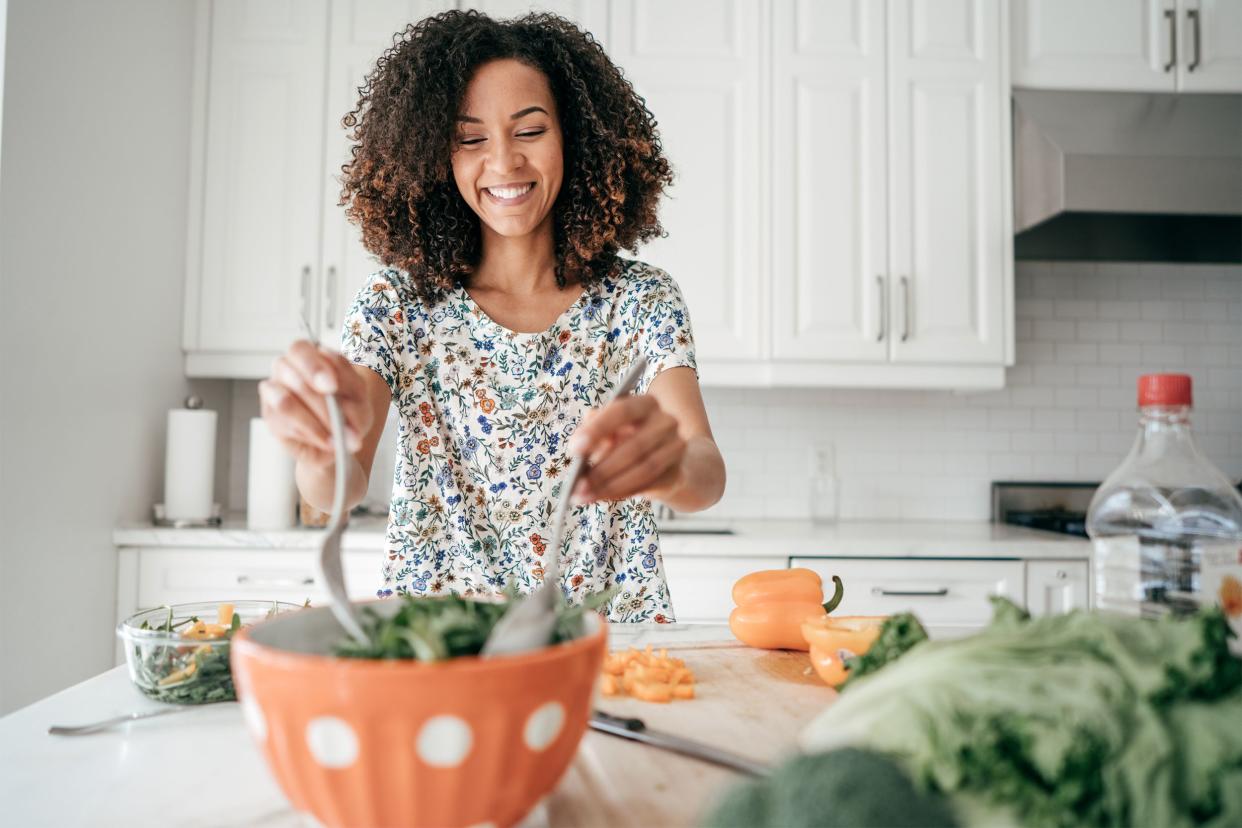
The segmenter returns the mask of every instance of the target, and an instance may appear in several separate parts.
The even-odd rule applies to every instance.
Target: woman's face
[[[513,59],[499,59],[480,66],[468,84],[459,116],[452,160],[453,176],[463,198],[487,228],[504,237],[520,237],[534,232],[549,216],[561,185],[563,172],[562,135],[554,100],[546,77],[541,72]]]

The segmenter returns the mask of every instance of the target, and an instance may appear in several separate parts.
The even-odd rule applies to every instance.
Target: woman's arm
[[[622,499],[638,495],[658,500],[680,512],[702,511],[720,500],[727,480],[723,459],[713,439],[697,378],[691,368],[679,367],[662,372],[653,381],[646,395],[625,397],[587,415],[569,443],[570,453],[585,453],[591,463],[576,491],[579,502]]]

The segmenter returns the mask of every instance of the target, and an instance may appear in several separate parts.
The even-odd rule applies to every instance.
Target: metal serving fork
[[[331,599],[330,607],[337,620],[350,636],[363,646],[369,644],[369,639],[363,629],[356,611],[348,596],[345,586],[340,550],[341,536],[347,523],[345,500],[350,456],[346,444],[344,419],[335,394],[326,394],[325,398],[329,416],[335,461],[334,496],[328,525],[321,539],[318,566],[320,580],[326,588]],[[312,327],[303,314],[302,321],[309,340],[316,344],[317,339]]]
[[[555,625],[557,604],[562,600],[559,579],[559,562],[566,518],[573,490],[585,463],[584,457],[580,455],[572,459],[563,482],[554,518],[548,560],[541,585],[525,599],[516,599],[492,629],[481,651],[484,656],[519,653],[544,647],[550,643]],[[631,392],[636,386],[647,364],[646,358],[640,355],[605,404]]]

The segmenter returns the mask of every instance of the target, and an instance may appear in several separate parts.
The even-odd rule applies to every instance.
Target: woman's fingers
[[[618,433],[615,443],[604,451],[599,452],[598,460],[594,456],[588,476],[593,488],[602,490],[604,482],[610,480],[637,463],[645,456],[663,444],[676,437],[678,428],[677,421],[671,416],[658,410],[634,428],[632,434]]]
[[[644,395],[638,396],[626,396],[615,400],[602,408],[590,412],[585,416],[567,445],[568,452],[573,455],[582,455],[588,457],[592,463],[598,462],[597,456],[602,442],[611,436],[624,425],[643,421],[659,408],[658,403],[651,397]]]
[[[329,433],[317,415],[308,408],[300,396],[274,378],[259,383],[259,392],[262,416],[275,436],[283,441],[293,441],[321,447],[330,451],[331,445]]]
[[[582,496],[583,500],[621,500],[647,491],[665,488],[675,483],[681,472],[681,462],[686,450],[686,443],[674,430],[670,435],[641,453],[630,455],[634,460],[606,479],[598,479],[593,474],[588,478],[586,489]]]
[[[284,356],[278,358],[273,367],[273,378],[298,395],[312,413],[316,415],[325,429],[330,429],[331,425],[326,404],[326,394],[334,394],[340,405],[346,425],[346,438],[349,449],[356,452],[361,446],[361,437],[372,427],[372,413],[366,399],[366,389],[361,379],[353,369],[351,363],[339,354],[324,351],[309,341],[302,340],[295,343]]]

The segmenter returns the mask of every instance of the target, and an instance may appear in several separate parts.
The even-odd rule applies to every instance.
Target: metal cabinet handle
[[[300,292],[300,313],[303,320],[309,318],[309,306],[310,291],[309,293],[311,270],[311,266],[308,264],[303,266],[301,271]]]
[[[327,268],[326,273],[324,293],[324,304],[325,308],[324,321],[324,334],[330,333],[334,327],[333,309],[336,286],[336,274],[337,270],[334,264]]]
[[[876,282],[879,301],[878,302],[879,314],[878,331],[876,339],[877,342],[882,342],[886,336],[887,304],[887,299],[885,287],[884,275],[876,275]]]
[[[934,590],[926,590],[922,591],[914,590],[907,591],[903,590],[890,590],[879,587],[872,587],[872,594],[876,596],[897,597],[945,597],[949,592],[949,588],[944,587]]]
[[[1189,72],[1193,72],[1200,66],[1201,46],[1200,10],[1196,9],[1187,10],[1187,17],[1192,26],[1193,57],[1192,61],[1188,64],[1187,68]]]
[[[910,321],[911,315],[909,278],[903,275],[900,280],[903,294],[903,324],[900,340],[905,343],[909,338],[910,334]]]
[[[1165,65],[1163,71],[1167,73],[1173,70],[1177,62],[1176,12],[1172,9],[1166,9],[1164,12],[1164,18],[1169,24],[1169,60]]]
[[[238,585],[251,586],[267,588],[287,588],[313,586],[315,581],[312,576],[285,578],[273,578],[269,579],[259,578],[253,578],[247,575],[238,575],[236,581]]]

